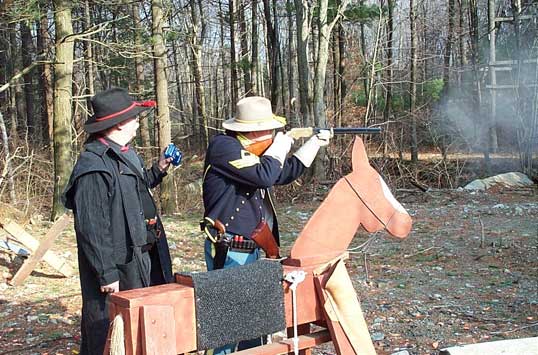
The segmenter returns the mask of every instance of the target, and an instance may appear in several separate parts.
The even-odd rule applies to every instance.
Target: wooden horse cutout
[[[352,153],[352,172],[338,181],[302,230],[292,248],[290,257],[282,261],[285,279],[300,272],[304,276],[304,280],[295,284],[284,282],[285,321],[289,336],[294,328],[298,330],[296,338],[233,353],[237,355],[270,355],[288,353],[310,354],[310,347],[332,340],[338,354],[376,354],[354,290],[342,260],[347,256],[346,251],[360,224],[370,233],[384,229],[397,239],[404,239],[411,229],[411,218],[390,192],[380,175],[369,165],[362,139],[356,137]],[[196,317],[194,308],[194,291],[191,283],[183,277],[176,277],[177,283],[115,293],[110,296],[111,319],[122,320],[125,325],[123,336],[126,354],[181,354],[196,350]],[[312,323],[329,328],[311,333]],[[294,292],[297,302],[292,302]]]
[[[352,153],[352,172],[338,181],[325,199],[309,220],[299,235],[292,248],[290,258],[300,264],[311,260],[319,263],[329,260],[342,253],[347,249],[360,224],[370,233],[385,229],[393,236],[400,239],[405,238],[411,229],[411,218],[402,206],[394,197],[380,175],[370,166],[362,140],[356,137]]]

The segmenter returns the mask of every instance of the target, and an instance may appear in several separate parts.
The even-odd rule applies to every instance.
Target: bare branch
[[[44,64],[54,64],[54,62],[50,61],[35,61],[29,66],[25,68],[21,71],[16,74],[6,83],[1,86],[0,87],[0,93],[1,93],[6,90],[12,85],[19,79],[23,76],[28,73],[36,66]]]

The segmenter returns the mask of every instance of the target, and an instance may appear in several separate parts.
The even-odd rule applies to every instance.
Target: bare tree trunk
[[[241,56],[241,67],[243,72],[244,90],[246,96],[252,96],[252,87],[253,87],[250,74],[250,70],[249,66],[244,64],[247,62],[249,56],[248,49],[248,34],[244,11],[245,11],[246,3],[247,0],[239,0],[240,4],[238,10],[239,29],[240,29],[239,36],[240,34]],[[253,36],[256,36],[258,34],[253,32]]]
[[[516,106],[516,119],[518,123],[517,138],[520,162],[523,173],[530,175],[533,174],[533,148],[536,144],[536,121],[537,117],[536,106],[536,98],[538,97],[537,88],[531,91],[523,76],[528,76],[532,75],[532,71],[528,65],[525,72],[523,66],[524,52],[522,49],[522,35],[524,35],[525,28],[521,22],[521,17],[523,8],[521,0],[511,0],[511,6],[513,21],[515,49],[512,55],[515,63],[515,70],[514,81],[515,91],[514,91]],[[538,76],[537,68],[535,66],[535,80]],[[534,51],[536,51],[536,38],[533,44]],[[536,54],[532,52],[528,54]]]
[[[464,33],[466,32],[464,21],[465,14],[463,2],[462,0],[457,0],[458,2],[459,13],[458,20],[459,21],[458,28],[458,33],[459,65],[460,69],[458,72],[458,85],[461,89],[462,83],[462,75],[463,69],[467,64],[467,54],[465,48],[465,37]]]
[[[286,91],[286,85],[284,84],[285,72],[285,66],[282,60],[282,55],[280,33],[282,32],[279,30],[280,14],[278,13],[279,5],[277,4],[277,0],[272,0],[273,6],[273,22],[274,26],[277,45],[276,60],[277,64],[277,68],[276,73],[278,77],[279,89],[281,103],[277,108],[277,114],[283,115],[288,115],[287,106],[288,108],[287,102],[289,102],[289,95]]]
[[[441,111],[439,114],[442,123],[449,119],[446,114],[448,111],[448,107],[449,97],[451,92],[450,71],[451,60],[453,49],[455,26],[455,0],[448,0],[448,36],[444,54],[443,75],[443,89],[441,95],[440,102]],[[447,148],[446,135],[444,132],[444,127],[441,125],[438,139],[439,139],[438,145],[441,151],[443,160],[446,160],[447,156]]]
[[[496,65],[495,67],[496,57],[496,35],[495,16],[496,18],[495,9],[495,0],[488,0],[489,31],[490,44],[489,70],[491,89],[490,88],[491,97],[490,95],[491,103],[491,120],[492,124],[490,130],[491,151],[494,153],[498,150],[498,146],[496,128],[497,106],[496,99],[497,101],[497,91],[495,87],[497,84]]]
[[[219,75],[219,70],[218,65],[215,65],[214,69],[213,90],[215,94],[213,99],[215,100],[213,104],[214,110],[212,116],[213,118],[210,123],[213,130],[209,134],[208,141],[209,143],[211,137],[216,134],[215,128],[219,125],[217,119],[220,115],[221,111],[220,110],[221,100],[220,96]],[[214,62],[218,62],[217,60]]]
[[[277,25],[272,19],[271,12],[271,5],[269,0],[263,0],[264,8],[264,13],[267,35],[268,57],[270,86],[271,90],[270,97],[274,112],[278,111],[281,86],[281,82],[279,79],[279,65],[280,47],[278,38]],[[272,11],[277,11],[274,7]]]
[[[191,60],[191,67],[194,78],[195,90],[199,123],[199,132],[201,143],[200,149],[204,151],[207,146],[208,142],[208,125],[205,101],[205,89],[202,83],[202,50],[201,41],[205,36],[205,28],[206,28],[201,10],[201,5],[197,7],[198,2],[191,0],[190,4],[192,21],[190,38]],[[201,14],[197,14],[199,10]]]
[[[13,205],[16,201],[16,197],[14,180],[13,178],[10,160],[11,160],[9,143],[8,141],[8,137],[4,120],[2,113],[0,111],[0,132],[2,139],[3,148],[5,156],[5,162],[3,171],[0,172],[0,188],[2,185],[4,177],[7,177],[8,189],[9,193],[10,201]]]
[[[347,64],[346,45],[346,32],[341,22],[337,23],[338,31],[338,43],[339,59],[338,72],[340,80],[339,84],[340,100],[340,105],[344,105],[345,98],[347,95],[347,87],[345,75],[346,68]]]
[[[38,132],[38,127],[39,121],[35,115],[34,104],[35,101],[34,94],[33,75],[34,71],[30,70],[23,76],[24,80],[24,95],[26,103],[26,123],[28,130],[28,134],[31,139],[40,138],[34,133]],[[24,23],[20,23],[21,41],[22,44],[21,48],[21,52],[23,68],[31,66],[35,52],[32,35],[29,27]]]
[[[388,122],[390,120],[392,101],[392,94],[393,68],[392,70],[393,62],[393,37],[394,31],[393,18],[394,0],[387,0],[387,6],[388,10],[387,19],[387,25],[386,29],[387,33],[387,41],[386,56],[387,62],[386,77],[386,81],[385,85],[386,89],[385,98],[385,104],[383,112],[383,118],[384,122]]]
[[[92,36],[88,35],[88,40],[83,41],[84,49],[84,55],[83,53],[84,60],[82,66],[83,70],[84,68],[86,85],[81,92],[87,95],[85,102],[85,110],[79,110],[80,121],[80,125],[76,127],[76,131],[83,130],[83,124],[92,113],[91,98],[95,93],[94,83],[95,79],[94,59],[93,50],[93,43],[91,42]],[[84,26],[83,28],[86,32],[92,25],[92,17],[89,0],[84,0]],[[83,138],[84,134],[79,137]]]
[[[367,61],[366,42],[364,24],[362,21],[360,24],[361,52],[363,61],[366,65]],[[369,91],[368,75],[365,75],[363,80],[362,81],[363,85],[364,95],[366,99],[366,104],[367,108],[369,106],[369,102],[368,101],[370,96]],[[358,3],[362,6],[364,5],[364,0],[362,0]]]
[[[47,146],[52,142],[53,112],[54,99],[52,77],[52,65],[49,63],[44,63],[40,68],[40,78],[41,104],[42,108],[41,113],[42,140]],[[43,53],[45,59],[49,57],[47,53],[50,45],[50,37],[48,31],[48,22],[47,18],[48,8],[43,8],[44,13],[41,17],[38,34],[38,52]]]
[[[219,10],[220,40],[220,61],[223,80],[223,97],[225,102],[223,116],[227,117],[231,116],[232,108],[236,102],[233,97],[230,100],[230,86],[228,80],[228,74],[226,69],[226,54],[224,36],[225,33],[224,28],[225,19],[224,13],[222,9],[222,2],[223,1],[219,0]],[[255,37],[257,37],[253,35],[253,42]],[[254,48],[253,50],[253,56],[254,54]]]
[[[335,25],[340,19],[350,0],[343,0],[337,10],[337,14],[331,23],[328,22],[327,14],[328,10],[328,0],[319,0],[319,31],[318,46],[314,84],[314,122],[317,127],[327,127],[326,107],[324,98],[326,71],[329,56],[328,49],[332,31]],[[325,153],[323,148],[318,154],[318,159],[314,166],[314,175],[321,180],[325,179],[325,171],[324,167]]]
[[[144,62],[142,58],[143,57],[144,45],[141,36],[143,29],[141,25],[140,10],[140,3],[133,3],[130,7],[131,9],[134,27],[134,44],[137,54],[134,59],[135,67],[136,68],[135,73],[136,78],[135,81],[135,90],[138,97],[143,97],[145,90],[144,82],[145,82]],[[149,116],[147,112],[143,112],[140,116],[140,127],[141,141],[144,153],[145,160],[148,161],[151,159],[152,155],[151,149],[148,149],[152,146],[151,142],[150,133]]]
[[[86,93],[93,96],[95,93],[94,83],[95,79],[94,58],[93,53],[93,44],[89,41],[84,41],[85,52],[86,72],[86,78],[87,84]],[[89,0],[85,0],[84,6],[85,16],[84,14],[85,24],[85,28],[86,30],[91,27],[91,18],[90,5]]]
[[[338,10],[338,14],[331,23],[328,23],[327,17],[328,5],[328,0],[320,0],[319,5],[319,28],[320,34],[318,40],[318,50],[316,59],[317,66],[316,66],[314,83],[314,124],[320,127],[327,127],[326,107],[324,97],[326,71],[329,55],[328,48],[332,30],[347,6],[350,0],[343,0]]]
[[[12,91],[14,100],[15,115],[13,116],[12,127],[12,133],[11,138],[17,140],[20,134],[26,135],[27,123],[26,106],[26,102],[24,98],[24,92],[21,85],[16,85],[12,87]],[[18,71],[22,66],[20,52],[16,49],[19,48],[15,32],[15,28],[13,28],[13,32],[10,32],[10,46],[11,50],[10,59],[13,63],[13,72]]]
[[[259,55],[258,50],[258,0],[251,0],[251,13],[252,23],[251,52],[251,56],[250,77],[252,85],[252,95],[259,95],[260,90],[257,82],[258,78],[257,76],[259,63],[258,56]]]
[[[296,80],[295,75],[296,50],[293,37],[293,22],[292,9],[293,11],[291,0],[287,0],[286,3],[287,13],[288,31],[287,46],[288,44],[287,53],[288,60],[287,63],[287,78],[289,98],[290,98],[287,103],[287,116],[292,127],[300,127],[300,121],[297,113],[295,99],[296,90],[295,85]]]
[[[238,83],[237,66],[236,58],[235,37],[235,1],[233,0],[229,0],[229,14],[228,18],[230,33],[230,56],[231,78],[231,91],[232,95],[231,99],[232,103],[232,113],[236,112],[235,111],[235,104],[238,99],[238,91],[237,87]]]
[[[313,125],[312,103],[310,88],[310,74],[308,60],[308,38],[310,31],[309,16],[310,8],[307,0],[295,0],[297,31],[297,50],[298,72],[298,76],[299,96],[302,125],[309,126]]]
[[[172,43],[172,57],[174,61],[174,69],[176,84],[176,102],[178,106],[179,112],[180,123],[181,125],[180,132],[185,133],[189,133],[185,130],[186,124],[185,126],[186,121],[185,120],[183,98],[183,92],[180,73],[179,62],[177,58],[179,54],[177,50],[176,43],[174,40]]]
[[[474,87],[472,91],[472,105],[473,115],[479,122],[480,130],[479,128],[480,145],[484,155],[484,169],[488,176],[491,172],[490,150],[489,129],[489,121],[481,116],[481,86],[479,72],[479,32],[478,9],[477,0],[469,0],[469,16],[470,26],[469,30],[471,39],[471,59],[473,71]]]
[[[14,75],[14,64],[12,60],[12,49],[10,40],[11,34],[14,29],[12,24],[6,25],[8,31],[0,32],[0,76],[1,74],[0,82],[4,83],[8,83]],[[6,117],[5,119],[11,123],[15,122],[16,126],[16,114],[14,108],[14,101],[12,97],[13,92],[13,88],[10,86],[5,89],[4,100],[2,103]],[[11,143],[16,144],[16,136],[11,136],[12,130],[7,134],[11,139]],[[0,22],[7,22],[5,15],[0,13]]]
[[[171,129],[169,108],[168,85],[166,74],[167,54],[163,32],[163,28],[165,24],[163,0],[152,0],[151,6],[152,14],[152,26],[153,46],[155,81],[155,88],[157,103],[157,108],[155,120],[158,126],[158,146],[162,152],[171,141]],[[163,213],[169,214],[175,212],[176,204],[174,193],[173,173],[173,169],[169,169],[168,177],[161,182],[160,187],[160,200]]]
[[[333,114],[335,118],[337,126],[340,126],[339,122],[341,121],[341,113],[339,91],[339,79],[338,68],[340,59],[339,58],[340,55],[338,46],[337,31],[335,31],[332,35],[331,51],[332,57],[332,98]]]
[[[54,154],[54,193],[51,220],[54,220],[62,214],[63,214],[65,209],[60,200],[63,190],[67,183],[72,167],[72,138],[71,129],[72,95],[73,65],[74,45],[73,31],[70,5],[72,1],[62,0],[54,0],[55,12],[56,53],[55,76],[53,130]]]
[[[410,109],[409,111],[411,119],[411,161],[414,163],[418,162],[418,149],[417,126],[415,111],[417,94],[417,56],[416,52],[418,47],[418,43],[416,29],[416,12],[414,0],[410,0],[409,3],[410,34],[411,38],[411,49],[410,47],[411,54],[410,83]]]
[[[450,64],[452,53],[452,48],[454,39],[455,21],[455,0],[448,0],[448,36],[444,56],[443,76],[444,90],[444,96],[449,94],[450,78]]]

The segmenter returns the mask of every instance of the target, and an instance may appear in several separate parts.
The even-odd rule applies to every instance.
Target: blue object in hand
[[[173,158],[171,162],[174,166],[176,166],[180,165],[182,158],[182,152],[172,143],[170,143],[167,147],[164,153],[165,158]]]

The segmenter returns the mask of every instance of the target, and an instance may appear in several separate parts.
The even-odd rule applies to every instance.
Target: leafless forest
[[[0,200],[27,212],[42,206],[53,218],[64,212],[58,198],[85,137],[81,126],[92,112],[88,99],[96,92],[112,86],[126,87],[138,99],[157,98],[158,109],[143,119],[137,145],[149,160],[172,140],[194,160],[202,154],[209,138],[219,132],[221,121],[234,115],[234,103],[243,96],[260,95],[270,98],[277,113],[287,117],[289,127],[381,126],[384,134],[366,139],[386,174],[395,177],[392,184],[425,187],[455,187],[463,182],[465,155],[478,159],[472,170],[478,175],[485,175],[492,170],[492,157],[504,152],[511,157],[513,168],[534,176],[532,156],[536,150],[538,109],[537,32],[538,5],[532,0],[359,1],[341,0],[217,0],[91,1],[4,0],[0,2],[0,111],[1,151]],[[337,139],[317,162],[311,175],[323,182],[346,169],[344,158],[350,139]],[[161,187],[160,202],[165,213],[177,211],[178,187],[193,181],[174,180]]]

